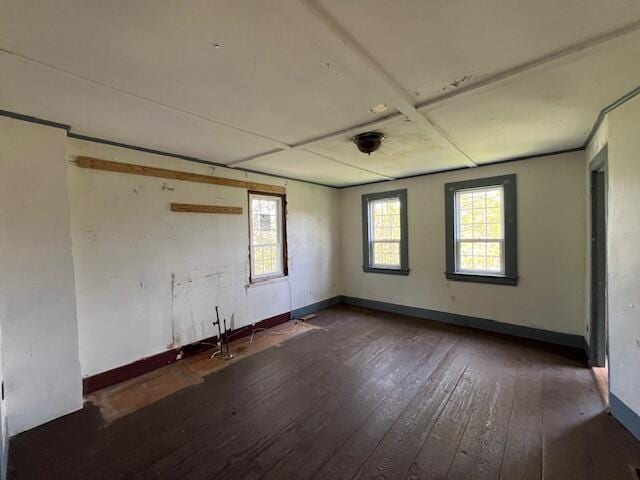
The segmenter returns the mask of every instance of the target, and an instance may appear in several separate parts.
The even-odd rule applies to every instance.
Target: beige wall
[[[467,170],[419,177],[341,190],[342,234],[342,278],[344,295],[482,318],[558,332],[584,335],[585,233],[586,204],[585,200],[584,151]],[[518,287],[449,281],[445,277],[444,183],[513,173],[517,175],[518,189],[518,264],[520,279]],[[409,250],[410,275],[406,277],[362,272],[361,194],[401,188],[408,188]]]

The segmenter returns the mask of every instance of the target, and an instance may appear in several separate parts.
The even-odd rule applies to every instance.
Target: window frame
[[[517,254],[517,179],[515,174],[505,175],[448,183],[444,185],[445,196],[446,259],[446,268],[445,275],[448,280],[507,285],[518,285]],[[504,273],[499,274],[491,273],[466,272],[457,270],[456,225],[457,221],[456,208],[456,194],[460,191],[499,186],[503,187],[503,213],[504,239],[503,251]]]
[[[249,240],[248,246],[249,268],[249,283],[254,284],[278,278],[288,277],[287,243],[286,208],[287,202],[285,194],[280,194],[249,190],[247,195],[248,203],[247,211]],[[282,263],[282,271],[274,273],[259,275],[254,275],[253,256],[253,238],[251,197],[274,197],[279,199],[280,203],[280,223],[279,221],[281,255]]]
[[[409,275],[408,246],[408,222],[407,199],[407,189],[397,190],[367,194],[362,195],[362,231],[363,253],[363,271],[370,273],[379,273],[401,275]],[[373,266],[371,255],[373,241],[370,234],[370,227],[371,223],[369,206],[371,202],[378,200],[390,199],[393,198],[398,198],[400,202],[400,227],[401,231],[400,242],[400,267],[387,267]]]

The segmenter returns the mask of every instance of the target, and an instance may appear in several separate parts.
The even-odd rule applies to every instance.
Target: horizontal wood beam
[[[175,212],[207,213],[222,214],[242,214],[243,208],[241,207],[219,206],[213,205],[191,204],[175,203],[171,203],[171,210]]]
[[[225,178],[193,173],[160,168],[104,160],[91,157],[79,156],[75,162],[77,166],[84,168],[146,176],[185,181],[234,187],[255,191],[267,193],[286,194],[285,187],[241,180]]]

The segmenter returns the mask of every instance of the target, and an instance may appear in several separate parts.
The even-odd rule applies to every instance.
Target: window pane
[[[473,202],[473,195],[474,194],[470,193],[461,192],[459,195],[458,200],[460,209],[468,209],[472,208]]]
[[[486,244],[484,243],[474,243],[473,246],[473,256],[476,257],[485,257],[486,255]]]
[[[501,258],[499,257],[488,256],[487,259],[487,270],[499,272],[501,269]]]
[[[401,221],[400,212],[401,208],[399,198],[388,198],[390,199],[375,200],[370,203],[371,224],[370,229],[373,241],[386,240],[401,240]]]
[[[457,263],[457,270],[466,272],[489,273],[499,273],[503,271],[503,237],[504,233],[503,222],[504,215],[503,204],[503,188],[499,186],[466,190],[456,192],[455,205]]]
[[[464,270],[472,270],[473,268],[473,257],[471,256],[462,256],[461,259],[461,269]]]
[[[378,266],[393,267],[400,267],[400,242],[374,242],[372,246],[373,252],[373,264]]]
[[[460,238],[463,239],[472,239],[473,237],[473,226],[471,225],[465,225],[460,228]]]
[[[256,195],[250,195],[250,226],[251,232],[250,243],[252,277],[256,277],[275,274],[283,272],[281,237],[282,230],[281,199],[277,197],[271,197]]]
[[[476,239],[485,239],[487,236],[487,225],[483,223],[481,224],[474,224],[473,227],[473,238]]]
[[[363,238],[363,265],[364,271],[369,271],[398,270],[403,274],[408,273],[407,259],[404,253],[407,241],[405,229],[406,223],[406,190],[400,190],[362,195],[363,213],[363,225],[365,229],[365,238]]]
[[[486,257],[482,256],[482,257],[478,256],[474,256],[473,259],[473,267],[474,271],[485,271],[486,269]]]
[[[487,223],[501,223],[502,220],[501,215],[501,210],[498,208],[487,208],[486,213],[486,219]]]
[[[487,225],[487,237],[485,238],[492,239],[502,239],[502,224],[496,224],[492,223]]]
[[[490,242],[486,244],[487,246],[487,255],[490,256],[500,257],[502,256],[501,251],[501,244],[497,242]]]
[[[469,255],[473,255],[473,243],[469,242],[461,242],[460,245],[460,255],[466,256]]]
[[[476,209],[482,209],[486,208],[486,196],[485,191],[482,190],[473,192],[473,208]]]
[[[471,225],[473,222],[473,210],[467,209],[461,209],[460,212],[460,225]]]

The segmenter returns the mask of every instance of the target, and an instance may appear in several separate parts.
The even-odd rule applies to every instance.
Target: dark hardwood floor
[[[105,427],[97,408],[91,406],[13,438],[10,449],[10,479],[348,479],[356,478],[415,479],[637,479],[630,465],[640,466],[640,444],[606,412],[584,360],[577,351],[400,316],[340,306],[323,312],[315,321],[326,330],[314,330],[208,376],[203,383],[185,389]]]

